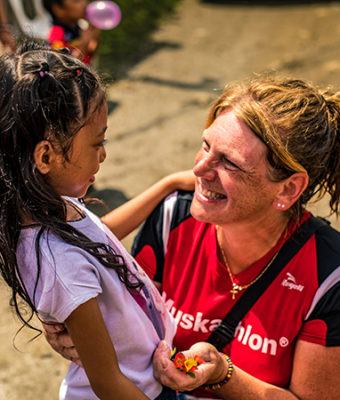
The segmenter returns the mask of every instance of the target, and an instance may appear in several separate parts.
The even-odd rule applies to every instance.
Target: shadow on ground
[[[160,41],[155,41],[151,38],[145,38],[142,45],[140,45],[136,51],[131,51],[126,54],[124,53],[118,57],[111,54],[103,54],[99,53],[98,58],[98,65],[100,73],[108,84],[112,83],[127,76],[130,69],[143,60],[160,50],[166,48],[175,50],[182,46],[174,42]]]
[[[183,81],[179,81],[167,79],[162,79],[145,75],[141,76],[135,77],[129,77],[129,81],[133,82],[134,81],[138,81],[146,83],[156,84],[160,86],[174,87],[175,88],[186,90],[200,91],[205,90],[209,92],[213,89],[218,85],[218,80],[214,78],[204,77],[199,82],[195,83],[191,83]]]
[[[92,201],[86,206],[94,213],[100,217],[112,210],[116,208],[126,202],[129,198],[121,191],[114,189],[106,189],[98,190],[94,187],[91,187],[88,192],[86,196],[86,200],[93,199],[97,199],[101,202],[96,201]]]
[[[119,105],[119,103],[114,101],[108,100],[107,99],[108,111],[109,116]]]

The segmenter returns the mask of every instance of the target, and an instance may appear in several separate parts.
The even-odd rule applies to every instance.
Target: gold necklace
[[[235,283],[234,277],[231,271],[227,261],[226,258],[219,236],[219,232],[218,228],[216,228],[217,232],[217,243],[222,255],[224,264],[226,267],[232,284],[232,288],[229,293],[232,293],[232,299],[235,300],[235,296],[241,291],[246,289],[258,281],[271,265],[277,256],[279,251],[279,250],[276,252],[272,258],[262,270],[255,278],[254,280],[247,284],[242,286]]]

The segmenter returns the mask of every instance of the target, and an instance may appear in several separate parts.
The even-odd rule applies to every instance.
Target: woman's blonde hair
[[[340,100],[339,94],[328,91],[320,91],[309,84],[300,80],[296,80],[278,76],[262,77],[239,83],[228,85],[220,96],[211,107],[207,122],[207,127],[211,125],[214,120],[223,110],[230,109],[267,145],[267,159],[270,166],[269,171],[269,178],[277,182],[284,179],[296,172],[306,172],[309,178],[309,182],[307,187],[296,204],[290,210],[292,214],[298,217],[306,204],[316,193],[320,199],[325,193],[329,193],[331,213],[338,212],[339,208],[340,186],[340,148],[339,131]]]

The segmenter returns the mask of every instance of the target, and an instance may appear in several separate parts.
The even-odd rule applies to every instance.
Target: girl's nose
[[[104,146],[102,146],[101,149],[99,157],[99,162],[102,163],[106,158],[106,151]]]

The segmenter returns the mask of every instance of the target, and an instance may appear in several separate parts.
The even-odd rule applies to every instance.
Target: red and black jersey
[[[234,338],[224,349],[236,365],[253,376],[278,386],[287,387],[289,383],[295,343],[298,339],[329,346],[340,346],[340,233],[330,227],[322,232],[317,231],[291,260],[261,296],[238,326]],[[145,222],[135,241],[132,251],[137,261],[154,280],[162,283],[164,300],[177,322],[178,328],[173,345],[179,350],[185,350],[196,342],[206,340],[243,292],[238,293],[236,300],[232,300],[230,279],[226,268],[219,260],[215,226],[195,220],[190,214],[192,192],[176,192],[165,199]],[[236,276],[241,286],[253,281],[295,229],[295,224],[289,226],[289,234],[282,237],[273,249],[261,259],[247,269]],[[301,219],[313,218],[307,211]]]

